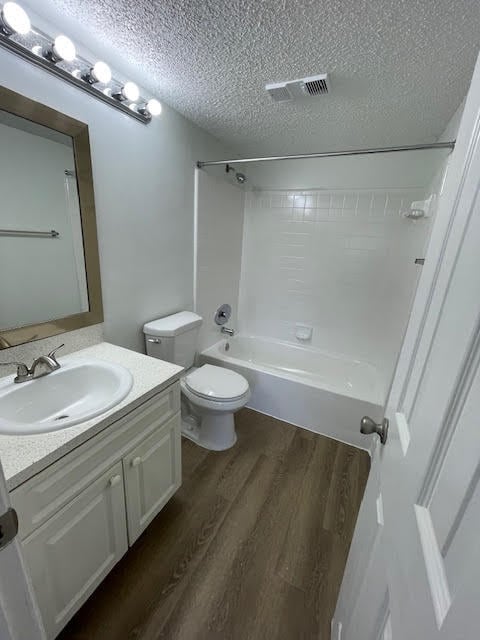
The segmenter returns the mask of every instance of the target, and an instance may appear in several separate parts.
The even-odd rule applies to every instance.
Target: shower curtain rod
[[[211,161],[198,161],[196,166],[199,168],[217,165],[241,163],[248,163],[269,161],[292,160],[318,158],[334,157],[356,155],[364,155],[394,152],[435,149],[440,149],[444,148],[453,150],[455,146],[455,141],[450,142],[441,142],[425,144],[403,146],[346,150],[305,154],[278,156],[272,156],[252,158],[241,158]]]

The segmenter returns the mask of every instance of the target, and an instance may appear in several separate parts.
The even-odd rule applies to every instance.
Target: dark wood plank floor
[[[247,409],[236,415],[238,444],[227,452],[207,452],[188,441],[183,441],[183,486],[60,635],[61,640],[310,640],[330,639],[330,624],[359,507],[369,470],[369,458],[366,453],[328,438],[316,435]]]

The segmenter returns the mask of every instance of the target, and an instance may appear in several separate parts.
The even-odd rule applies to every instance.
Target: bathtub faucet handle
[[[233,329],[223,326],[222,325],[221,332],[230,336],[231,337],[233,337],[235,333],[234,329]]]

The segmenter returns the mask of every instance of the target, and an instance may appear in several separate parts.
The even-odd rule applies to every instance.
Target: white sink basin
[[[0,381],[0,434],[17,435],[36,434],[59,430],[90,419],[107,411],[123,400],[130,391],[133,381],[131,373],[122,366],[104,361],[89,360],[82,361],[78,360],[64,361],[60,360],[61,368],[43,377],[23,383],[15,384],[12,376]]]

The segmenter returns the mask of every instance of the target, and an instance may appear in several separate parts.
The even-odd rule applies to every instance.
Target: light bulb
[[[159,116],[162,110],[162,106],[160,102],[152,97],[147,103],[142,105],[138,107],[138,112],[144,116],[149,119],[153,116]]]
[[[139,89],[135,83],[128,81],[122,88],[121,92],[125,99],[129,100],[133,102],[137,101],[139,97]]]
[[[99,61],[95,63],[95,64],[91,71],[91,74],[96,82],[101,82],[99,83],[107,84],[112,79],[112,74],[109,66],[105,62]]]
[[[73,43],[67,36],[63,35],[58,35],[55,39],[52,49],[53,57],[53,61],[56,62],[63,60],[70,62],[74,60],[76,56],[76,51],[75,47]]]
[[[30,31],[31,25],[29,17],[23,8],[15,2],[6,2],[3,7],[1,13],[2,30],[6,35],[10,35],[13,33],[17,33],[21,35],[25,35]]]
[[[161,103],[157,100],[153,98],[147,102],[146,106],[146,110],[153,116],[158,116],[160,115],[162,111],[162,107]]]
[[[90,84],[94,84],[98,82],[105,84],[111,81],[112,75],[111,70],[107,64],[103,62],[98,61],[89,71],[82,76],[82,79]]]

